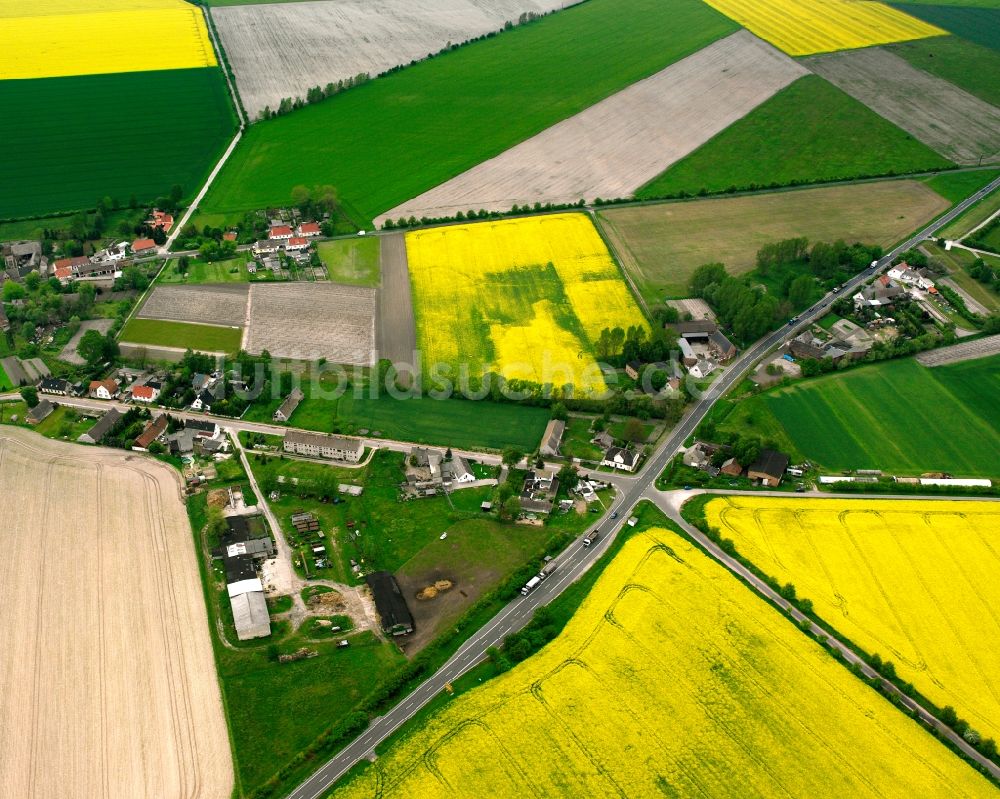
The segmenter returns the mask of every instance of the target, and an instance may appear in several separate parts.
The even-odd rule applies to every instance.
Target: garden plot
[[[580,0],[342,0],[335,2],[320,0],[313,2],[276,3],[216,8],[211,12],[235,75],[243,103],[250,115],[255,117],[266,105],[275,110],[284,97],[305,96],[307,89],[367,73],[373,76],[391,68],[427,57],[451,43],[457,43],[501,28],[506,21],[516,21],[524,12],[541,13],[573,5]]]
[[[226,799],[234,790],[230,747],[215,670],[201,582],[177,471],[163,464],[130,453],[58,443],[8,426],[0,432],[0,494],[4,499],[4,522],[0,527],[0,545],[9,556],[3,568],[3,609],[0,615],[0,668],[4,691],[0,704],[0,798],[129,797],[133,799]]]
[[[376,218],[376,225],[388,218],[449,216],[471,209],[508,210],[511,206],[538,202],[571,203],[581,199],[625,197],[807,72],[797,63],[746,31],[740,31],[629,87],[490,160]]]
[[[323,283],[296,283],[284,285],[251,285],[249,298],[248,325],[243,348],[254,355],[266,350],[275,357],[312,361],[326,358],[330,363],[369,366],[374,363],[375,339],[375,290],[371,288]]]
[[[901,58],[885,50],[875,48],[811,58],[805,62],[809,68],[942,155],[959,164],[975,164],[1000,161],[1000,110],[951,84],[914,67]]]
[[[228,285],[196,286],[156,286],[136,316],[142,318],[177,321],[190,323],[237,327],[242,327],[246,321],[249,285]]]

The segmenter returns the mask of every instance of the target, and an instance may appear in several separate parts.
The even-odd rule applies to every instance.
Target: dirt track
[[[391,360],[395,364],[410,364],[415,360],[416,340],[415,322],[404,235],[399,233],[380,237],[382,276],[381,284],[378,290],[377,339],[378,357]]]
[[[807,59],[803,62],[812,70],[945,157],[959,164],[1000,162],[1000,110],[951,84],[914,67],[896,54],[877,48],[841,52]]]
[[[340,0],[310,2],[274,3],[213,8],[212,14],[235,75],[240,94],[249,115],[254,118],[266,105],[275,110],[283,97],[305,97],[308,88],[342,80],[366,72],[373,76],[393,67],[426,57],[448,45],[500,29],[507,20],[516,21],[522,12],[545,12],[576,4],[580,0]]]
[[[472,209],[507,210],[513,205],[538,202],[569,203],[581,199],[629,197],[635,190],[807,72],[802,66],[746,31],[737,32],[604,100],[490,160],[393,209],[375,220],[379,225],[387,218],[449,216]]]
[[[125,453],[53,442],[21,429],[1,428],[0,433],[0,497],[4,497],[4,519],[0,529],[0,544],[5,554],[0,615],[0,798],[5,799],[119,799],[226,799],[233,789],[232,763],[196,560],[177,476],[166,466]]]

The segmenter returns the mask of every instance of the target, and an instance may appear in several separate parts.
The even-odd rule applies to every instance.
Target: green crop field
[[[5,371],[2,365],[0,365],[0,391],[7,391],[13,388],[13,383],[8,376]]]
[[[973,42],[1000,51],[1000,7],[995,3],[983,3],[970,2],[959,5],[940,5],[922,4],[897,6],[907,13]]]
[[[378,238],[367,238],[343,239],[318,243],[317,248],[319,256],[327,268],[330,280],[334,282],[365,286],[377,286],[380,281],[380,246]]]
[[[940,195],[953,203],[957,203],[979,190],[1000,175],[1000,170],[995,168],[970,171],[961,171],[947,172],[924,179],[923,182]]]
[[[648,197],[752,188],[905,173],[948,168],[953,164],[818,76],[811,75],[799,79],[636,192],[639,197]]]
[[[204,352],[234,353],[239,350],[242,334],[241,329],[161,320],[133,318],[124,327],[119,337],[121,341],[135,344],[197,350]]]
[[[591,0],[533,23],[418,64],[277,119],[252,126],[201,205],[206,214],[250,210],[289,202],[293,186],[333,184],[346,210],[362,223],[462,172],[736,30],[736,24],[699,0]]]
[[[888,49],[906,60],[912,65],[949,82],[991,104],[1000,106],[1000,82],[997,78],[1000,73],[1000,52],[986,48],[954,36],[943,36],[892,45]]]
[[[994,357],[927,369],[913,359],[889,361],[802,382],[762,394],[750,429],[770,424],[761,413],[771,414],[802,456],[829,470],[868,468],[911,474],[941,470],[960,476],[999,476],[1000,468],[995,454],[1000,450],[1000,423],[995,404],[1000,388],[1000,355]]]
[[[179,184],[188,195],[194,195],[237,127],[222,72],[217,67],[24,80],[0,81],[0,141],[4,142],[0,152],[0,219],[37,216],[92,207],[105,195],[126,203],[133,194],[141,202],[148,202]]]

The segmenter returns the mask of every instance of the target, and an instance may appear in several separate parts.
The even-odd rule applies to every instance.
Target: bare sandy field
[[[198,569],[177,475],[164,465],[122,452],[57,443],[20,429],[0,430],[0,495],[5,501],[0,546],[5,554],[0,619],[0,798],[76,799],[90,797],[142,799],[227,799],[233,788],[231,757]]]
[[[283,97],[305,96],[307,89],[367,72],[373,76],[392,67],[422,59],[451,43],[458,43],[503,27],[506,21],[516,21],[523,12],[541,13],[574,5],[580,0],[317,0],[313,2],[274,3],[213,8],[211,12],[234,73],[242,100],[250,116],[255,118],[266,105],[276,109]]]
[[[1000,110],[951,84],[914,67],[897,55],[879,48],[834,53],[803,60],[809,68],[902,129],[955,163],[970,165],[1000,161]]]
[[[538,202],[569,203],[581,199],[626,197],[806,72],[803,67],[747,31],[740,31],[715,43],[554,126],[494,158],[397,207],[375,220],[380,225],[386,218],[450,216],[471,209],[506,210],[515,205]]]
[[[224,285],[205,285],[183,286],[157,285],[153,290],[137,314],[139,318],[159,319],[200,324],[210,324],[234,327],[242,327],[245,321],[249,284],[228,284]]]
[[[371,366],[374,362],[375,341],[376,289],[328,283],[287,283],[283,284],[255,284],[251,286],[248,313],[248,325],[244,338],[244,350],[255,355],[266,349],[274,357],[313,361],[324,358],[332,364]]]
[[[691,274],[699,265],[722,261],[733,274],[747,271],[755,265],[756,251],[768,243],[803,235],[813,241],[858,241],[885,246],[896,242],[947,208],[950,204],[920,181],[903,180],[809,189],[727,198],[698,200],[609,209],[597,213],[598,220],[624,268],[629,272],[643,297],[652,305],[662,303],[665,297],[685,297]]]

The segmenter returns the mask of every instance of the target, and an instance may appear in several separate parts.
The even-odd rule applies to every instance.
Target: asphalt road
[[[529,595],[517,598],[465,642],[439,670],[385,715],[374,720],[365,732],[320,768],[289,795],[289,799],[319,799],[337,780],[416,713],[444,688],[486,657],[487,650],[526,625],[537,608],[550,602],[590,567],[608,547],[630,510],[642,499],[659,492],[651,491],[654,481],[719,398],[737,383],[763,355],[794,335],[798,329],[826,313],[830,305],[842,295],[849,296],[867,280],[890,265],[895,258],[933,235],[979,200],[1000,186],[999,177],[889,252],[873,266],[845,283],[837,294],[830,293],[787,325],[763,338],[738,357],[692,407],[652,455],[637,478],[619,481],[619,493],[611,508],[617,519],[604,518],[591,529],[602,528],[605,533],[596,545],[585,549],[576,541],[556,559],[558,565],[554,574]],[[715,547],[706,546],[707,550],[728,568],[744,577],[742,567]],[[990,763],[965,744],[965,752],[985,764]],[[761,593],[768,586],[754,579],[751,583]],[[909,708],[917,707],[908,697],[902,697]],[[712,543],[701,536],[707,546]],[[685,529],[694,530],[684,522]],[[848,648],[831,638],[838,645]]]

